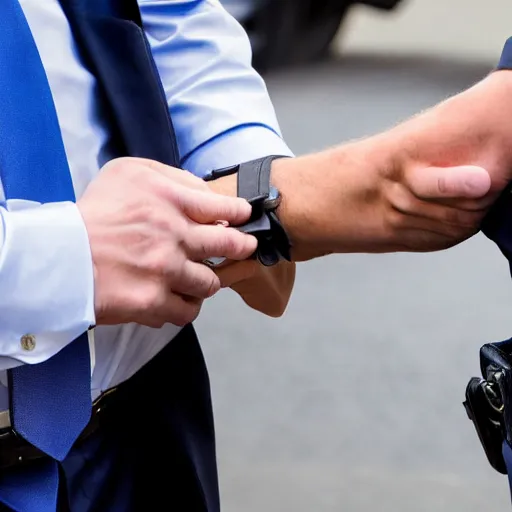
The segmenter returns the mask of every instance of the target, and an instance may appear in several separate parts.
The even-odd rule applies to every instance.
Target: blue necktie
[[[52,202],[75,201],[73,186],[50,88],[38,51],[23,12],[17,0],[0,0],[0,175],[6,199],[25,199],[43,203]],[[47,361],[34,365],[24,365],[10,371],[9,379],[11,398],[11,420],[17,433],[56,460],[63,460],[90,418],[91,410],[90,376],[90,359],[87,332]],[[29,500],[38,512],[46,512],[45,504],[56,498],[57,464],[50,461],[41,465],[42,471],[16,475],[22,488],[17,490],[14,481],[0,474],[0,499],[18,507],[23,507],[23,512],[33,509],[30,505],[14,505],[17,493]],[[33,491],[35,496],[28,496]]]

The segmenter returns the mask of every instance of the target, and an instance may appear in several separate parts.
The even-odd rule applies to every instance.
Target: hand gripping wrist
[[[245,233],[255,236],[258,241],[258,247],[253,256],[265,266],[273,266],[283,259],[291,262],[291,244],[288,236],[278,218],[276,211],[279,205],[280,199],[279,191],[271,185],[270,176],[272,161],[286,156],[272,155],[222,169],[215,170],[205,177],[205,181],[211,181],[226,176],[237,173],[237,196],[247,200],[252,205],[252,214],[248,222],[243,225],[234,227]],[[219,265],[225,259],[212,259],[205,262],[211,266]]]

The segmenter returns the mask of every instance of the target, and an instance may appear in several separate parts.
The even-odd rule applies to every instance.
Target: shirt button
[[[30,334],[26,334],[22,336],[20,340],[22,349],[26,351],[31,351],[35,349],[36,343],[36,339],[35,335]]]

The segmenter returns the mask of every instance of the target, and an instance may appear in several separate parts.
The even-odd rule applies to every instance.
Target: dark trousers
[[[149,363],[128,381],[121,385],[114,398],[101,416],[100,428],[85,441],[75,446],[61,467],[63,487],[60,508],[62,512],[153,512],[159,511],[196,512],[216,512],[220,511],[213,424],[209,380],[202,352],[192,326],[188,326]]]

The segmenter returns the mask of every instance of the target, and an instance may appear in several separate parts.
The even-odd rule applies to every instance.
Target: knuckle
[[[225,255],[232,255],[236,254],[239,249],[243,248],[243,243],[244,239],[242,234],[232,228],[218,227],[219,235],[219,244],[222,250]]]
[[[406,189],[402,185],[398,183],[394,183],[389,186],[387,191],[388,201],[394,209],[401,213],[409,213],[414,212],[416,208],[417,199]]]
[[[166,323],[165,319],[161,316],[153,316],[147,320],[145,324],[149,327],[157,329],[161,329],[165,324]]]
[[[134,206],[132,210],[132,216],[138,221],[144,224],[154,225],[155,221],[156,216],[157,217],[154,206],[151,201],[144,198],[140,198]]]
[[[116,158],[111,160],[104,165],[103,168],[103,172],[107,172],[111,174],[116,174],[120,172],[122,168],[123,168],[128,164],[129,158],[127,157],[119,157],[121,158]]]
[[[177,326],[183,327],[193,322],[198,316],[200,312],[201,307],[201,303],[192,302],[188,302],[183,308],[173,321]]]
[[[227,256],[231,256],[235,254],[239,246],[235,235],[232,231],[225,228],[222,228],[225,232],[219,235],[219,245],[221,246],[223,254]]]
[[[171,209],[167,208],[162,208],[160,204],[154,201],[145,201],[141,200],[132,210],[131,217],[134,223],[138,225],[140,229],[141,235],[150,240],[153,247],[158,248],[166,247],[169,250],[176,245],[180,245],[186,237],[188,224],[184,218]]]
[[[141,313],[151,315],[149,316],[154,317],[155,312],[161,310],[161,309],[165,302],[165,293],[163,287],[159,284],[155,282],[148,284],[144,289],[140,291],[137,297],[137,308]]]
[[[206,182],[200,178],[196,176],[189,171],[177,170],[176,178],[181,182],[188,187],[198,190],[203,191],[209,191],[209,188]]]
[[[227,197],[226,200],[219,204],[219,207],[222,218],[230,221],[233,220],[239,220],[250,215],[251,207],[248,202],[244,199],[236,197]]]
[[[233,217],[239,218],[245,215],[250,213],[251,209],[252,209],[244,199],[236,198],[234,198],[234,200],[232,208],[232,213]]]
[[[160,278],[168,280],[179,274],[182,270],[183,266],[185,263],[185,258],[177,246],[165,245],[159,250],[155,250],[151,256],[147,258],[146,266],[147,270],[152,274]]]
[[[436,181],[437,189],[437,190],[443,197],[448,191],[448,186],[446,178],[443,176],[439,176]]]
[[[152,257],[148,258],[146,265],[147,270],[152,274],[159,276],[163,276],[168,275],[171,267],[170,261],[165,252],[161,251],[162,252],[156,252]]]
[[[205,283],[205,298],[209,298],[213,296],[220,290],[221,286],[220,280],[218,276],[212,271],[211,271]]]
[[[464,212],[461,220],[461,224],[469,230],[478,230],[483,219],[483,214],[480,212]]]
[[[194,211],[198,218],[203,218],[207,217],[211,210],[210,205],[208,201],[202,201],[201,196],[193,193],[189,195],[190,199],[190,207]]]
[[[481,217],[477,214],[455,208],[445,208],[444,221],[448,223],[453,225],[458,226],[467,230],[477,229]]]
[[[455,208],[446,207],[443,211],[443,215],[442,217],[443,221],[449,224],[456,225],[464,225],[465,217],[461,211]]]
[[[122,157],[111,161],[107,165],[108,172],[118,178],[119,178],[128,183],[140,185],[143,175],[145,179],[145,173],[142,172],[140,165],[128,157]]]
[[[386,223],[392,230],[403,228],[406,216],[402,212],[396,208],[391,208],[386,216]]]
[[[200,299],[205,299],[211,297],[220,290],[220,280],[213,270],[210,269],[203,265],[196,264],[188,267],[188,273],[184,270],[179,274],[180,278],[179,289],[188,295]],[[192,272],[189,269],[194,268]]]

